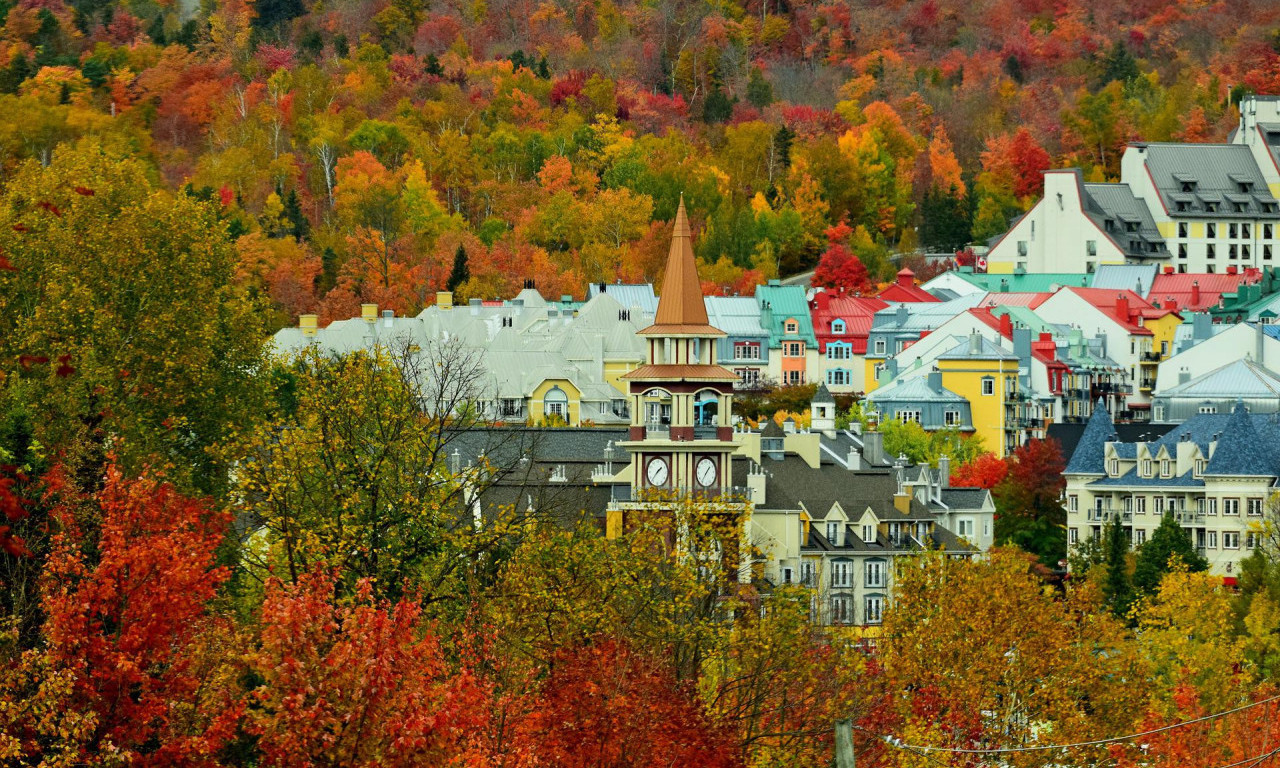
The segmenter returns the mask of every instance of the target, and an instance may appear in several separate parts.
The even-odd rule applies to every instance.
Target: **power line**
[[[1217,768],[1236,768],[1247,765],[1247,768],[1255,768],[1263,762],[1272,757],[1280,754],[1280,747],[1258,756],[1249,758],[1221,766],[1217,766]]]
[[[895,737],[886,735],[882,737],[888,743],[896,747],[921,753],[928,752],[941,752],[957,754],[974,754],[985,755],[1073,749],[1128,741],[1215,719],[1280,700],[1280,695],[1267,699],[1220,712],[1142,732],[1103,739],[1057,745],[1039,745],[1035,746],[983,749],[974,749],[954,747],[940,747],[908,744]],[[1271,756],[1273,752],[1262,756],[1262,760]]]

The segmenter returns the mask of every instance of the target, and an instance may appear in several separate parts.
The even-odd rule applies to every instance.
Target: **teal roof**
[[[783,324],[787,319],[795,319],[798,324],[798,334],[792,337],[805,341],[809,346],[816,346],[817,342],[813,329],[809,307],[807,302],[805,288],[797,285],[773,285],[771,280],[771,284],[757,287],[754,295],[761,312],[761,324],[769,334],[771,348],[778,348],[784,335]]]
[[[1007,286],[1007,292],[1033,292],[1040,293],[1053,291],[1062,286],[1088,287],[1090,283],[1090,275],[1081,273],[1035,273],[1015,274],[977,273],[961,270],[955,274],[972,284],[989,292],[1001,292],[1003,286]]]

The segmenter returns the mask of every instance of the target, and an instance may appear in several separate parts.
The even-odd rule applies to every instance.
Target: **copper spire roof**
[[[691,240],[691,232],[682,197],[674,221],[673,235],[654,324],[639,333],[647,335],[711,335],[724,336],[723,332],[710,325],[703,297]]]

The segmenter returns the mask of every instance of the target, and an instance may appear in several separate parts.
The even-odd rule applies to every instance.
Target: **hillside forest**
[[[7,182],[24,159],[46,164],[75,144],[90,144],[109,158],[134,158],[146,164],[148,183],[207,203],[237,250],[237,284],[267,306],[274,326],[311,311],[329,319],[352,316],[362,301],[413,314],[449,286],[462,298],[510,296],[530,279],[548,296],[582,295],[587,281],[658,281],[673,212],[683,192],[694,224],[707,291],[749,294],[762,279],[811,269],[829,249],[853,253],[868,270],[867,284],[890,277],[898,252],[947,250],[997,234],[1036,197],[1043,168],[1078,165],[1089,180],[1115,179],[1123,146],[1130,140],[1220,141],[1235,123],[1234,105],[1242,94],[1280,92],[1280,7],[1266,0],[1093,3],[1082,0],[877,0],[856,4],[810,0],[564,0],[315,0],[205,1],[5,0],[0,5],[0,179]]]

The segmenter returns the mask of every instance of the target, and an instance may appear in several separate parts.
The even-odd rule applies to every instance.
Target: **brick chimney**
[[[1116,313],[1122,322],[1129,322],[1131,316],[1128,298],[1122,293],[1118,293],[1115,304],[1115,309]]]
[[[1013,327],[1011,315],[1006,310],[1006,313],[999,316],[999,331],[1002,337],[1011,338],[1013,331]]]

